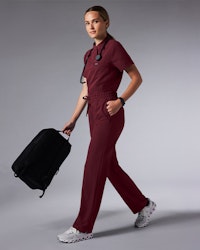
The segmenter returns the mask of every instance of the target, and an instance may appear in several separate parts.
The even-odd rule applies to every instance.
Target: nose
[[[93,22],[92,24],[91,22],[89,28],[93,30],[94,28]]]

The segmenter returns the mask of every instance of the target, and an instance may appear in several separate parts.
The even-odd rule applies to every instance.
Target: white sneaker
[[[73,227],[70,227],[69,229],[62,234],[61,234],[57,236],[59,241],[66,243],[73,243],[85,240],[90,239],[94,236],[93,235],[92,233],[83,233],[79,231]]]
[[[149,205],[144,207],[139,213],[137,218],[135,222],[135,227],[140,228],[142,228],[148,225],[149,224],[152,213],[155,211],[156,205],[153,201],[149,200]]]

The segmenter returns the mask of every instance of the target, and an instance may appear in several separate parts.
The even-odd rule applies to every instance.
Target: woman
[[[63,242],[71,243],[92,238],[93,236],[92,231],[99,209],[103,193],[106,178],[108,178],[133,213],[139,213],[135,223],[135,227],[144,227],[148,225],[152,212],[155,210],[156,204],[144,196],[127,174],[121,168],[118,163],[115,150],[115,145],[123,129],[124,123],[124,111],[123,107],[125,103],[134,93],[142,82],[141,76],[132,60],[120,43],[113,38],[107,31],[109,24],[109,17],[107,12],[102,6],[93,6],[86,11],[84,16],[87,34],[94,40],[93,48],[86,53],[84,58],[85,64],[81,80],[82,88],[75,110],[69,122],[64,125],[63,132],[68,135],[72,132],[79,117],[87,103],[88,105],[88,112],[91,139],[86,160],[84,172],[80,210],[77,218],[72,226],[62,234],[58,235],[58,239]],[[131,80],[127,88],[119,98],[116,93],[122,78],[123,71],[126,71]]]

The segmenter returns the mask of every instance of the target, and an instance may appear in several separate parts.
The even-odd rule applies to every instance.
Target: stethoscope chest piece
[[[102,59],[102,55],[101,55],[103,50],[105,47],[105,46],[110,39],[112,39],[109,35],[108,36],[103,45],[100,51],[96,56],[96,58],[95,56],[96,62],[94,64],[95,66],[99,64],[97,63]],[[84,68],[83,68],[80,80],[80,83],[84,83],[86,82],[82,81],[83,72],[84,72],[86,65],[91,54],[93,50],[94,49],[91,49],[88,55],[86,60],[85,61]]]
[[[100,61],[102,57],[101,54],[96,55],[96,59],[95,57],[96,61]]]

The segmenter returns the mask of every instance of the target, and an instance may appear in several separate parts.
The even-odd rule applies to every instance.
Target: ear
[[[107,19],[106,24],[106,28],[110,27],[109,26],[109,21]]]

